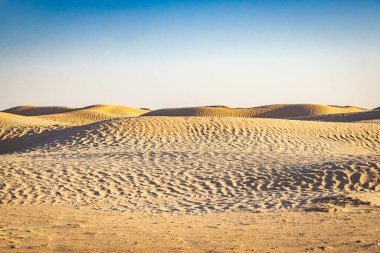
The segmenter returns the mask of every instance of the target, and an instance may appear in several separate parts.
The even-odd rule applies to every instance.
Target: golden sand
[[[173,108],[154,110],[144,115],[149,116],[192,116],[215,117],[246,117],[251,118],[255,117],[264,118],[280,118],[301,117],[322,115],[329,114],[334,114],[358,112],[365,112],[369,110],[356,107],[348,106],[332,106],[313,104],[280,104],[276,105],[271,105],[249,108],[231,108],[223,106],[207,106],[199,107],[177,108]]]
[[[263,252],[297,252],[325,250],[336,252],[375,252],[380,250],[378,231],[380,195],[380,128],[378,111],[349,107],[313,105],[280,105],[246,109],[236,109],[221,107],[204,107],[148,111],[120,106],[99,105],[76,109],[64,107],[17,107],[0,113],[0,192],[1,210],[0,251],[37,252],[152,252],[152,247],[159,252]]]

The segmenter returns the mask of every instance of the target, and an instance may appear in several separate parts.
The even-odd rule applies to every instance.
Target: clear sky
[[[380,0],[314,0],[200,1],[183,1],[61,0],[0,0],[0,110],[22,104],[82,106],[102,103],[154,108],[175,107],[218,104],[241,107],[280,103],[312,103],[362,106],[368,108],[380,106]]]

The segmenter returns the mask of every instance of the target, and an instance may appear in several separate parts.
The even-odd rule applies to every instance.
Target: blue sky
[[[293,103],[350,104],[370,108],[380,106],[380,22],[380,1],[321,0],[255,1],[175,1],[59,0],[55,1],[31,0],[0,0],[0,84],[3,92],[0,96],[0,109],[23,104],[80,106],[100,103],[117,104],[154,108],[219,104],[242,107],[278,103]]]

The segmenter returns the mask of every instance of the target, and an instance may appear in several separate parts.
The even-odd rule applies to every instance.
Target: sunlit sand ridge
[[[279,104],[277,105],[270,105],[258,107],[246,108],[233,108],[222,106],[207,106],[199,107],[177,108],[160,109],[158,110],[152,111],[146,114],[148,116],[191,116],[226,117],[246,117],[275,118],[303,117],[330,114],[348,113],[357,112],[364,112],[368,110],[350,106],[332,106],[313,104]]]
[[[145,110],[116,106],[94,106],[81,109],[69,109],[62,107],[50,107],[47,114],[33,112],[26,109],[0,113],[1,134],[0,139],[0,161],[1,171],[0,200],[6,213],[29,207],[37,212],[53,204],[52,215],[62,212],[55,208],[65,207],[73,217],[82,217],[90,212],[106,212],[93,214],[107,216],[107,212],[125,212],[132,216],[131,211],[140,217],[142,224],[147,221],[144,215],[180,215],[179,221],[188,225],[194,215],[206,215],[199,222],[208,222],[219,215],[223,219],[236,219],[238,223],[251,218],[254,212],[277,213],[281,216],[285,210],[300,212],[308,211],[343,212],[364,208],[375,215],[379,204],[380,178],[380,125],[372,122],[380,119],[378,111],[349,107],[313,105],[276,105],[249,109],[235,109],[223,107],[201,107],[158,110],[143,114]],[[365,249],[378,249],[375,241]],[[184,251],[194,249],[191,245],[183,246]],[[327,118],[342,122],[322,122]],[[303,215],[297,218],[301,222],[307,220]],[[143,246],[140,250],[149,251],[149,246]],[[162,233],[163,226],[156,228]],[[162,216],[157,216],[157,221],[162,220]],[[374,234],[369,233],[366,238],[370,238]],[[224,247],[220,251],[229,251]]]
[[[88,107],[80,108],[73,108],[53,106],[51,107],[22,106],[11,108],[3,112],[11,113],[26,116],[34,116],[38,118],[55,121],[60,123],[77,124],[85,124],[98,121],[103,120],[119,117],[129,117],[138,116],[147,112],[149,110],[123,106],[105,105],[93,105]]]

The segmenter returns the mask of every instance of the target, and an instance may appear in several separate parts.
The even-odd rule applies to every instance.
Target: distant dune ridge
[[[198,213],[232,210],[253,210],[293,208],[309,208],[315,205],[316,198],[330,201],[362,191],[370,195],[380,192],[380,124],[372,124],[379,119],[379,111],[350,107],[315,105],[274,105],[244,109],[237,109],[220,106],[167,109],[151,111],[121,106],[97,105],[82,108],[52,107],[15,107],[0,113],[0,165],[3,170],[1,202],[7,204],[28,204],[59,203],[113,210],[136,210],[154,212],[175,212]],[[353,198],[344,197],[344,201],[349,203]]]
[[[29,145],[39,140],[42,140],[50,136],[54,130],[60,130],[65,127],[86,124],[98,121],[121,117],[131,117],[140,115],[148,111],[146,110],[124,106],[102,105],[94,105],[82,108],[72,108],[61,106],[49,106],[45,107],[33,106],[20,106],[11,108],[0,112],[0,125],[1,129],[0,136],[0,153],[10,152]]]
[[[297,117],[293,119],[301,120],[316,121],[337,122],[361,122],[366,121],[371,122],[377,122],[380,118],[380,110],[370,110],[368,111],[358,112],[344,113],[330,114],[326,114],[314,116]]]
[[[293,104],[295,105],[282,104],[278,105],[271,105],[259,107],[247,108],[231,108],[223,106],[207,106],[199,107],[177,108],[161,109],[152,111],[143,115],[146,116],[188,116],[221,117],[249,117],[272,118],[278,118],[301,117],[313,116],[329,114],[360,112],[364,112],[368,110],[350,106],[332,106],[312,104]]]
[[[34,116],[37,118],[63,123],[72,124],[86,124],[98,121],[103,120],[119,117],[129,117],[138,116],[142,114],[147,112],[147,110],[142,109],[123,106],[107,105],[93,105],[88,107],[78,108],[74,108],[55,106],[42,107],[34,106],[21,106],[8,109],[3,112],[11,113],[26,116]]]
[[[38,118],[22,116],[21,115],[13,114],[5,112],[0,112],[0,125],[2,128],[7,127],[15,127],[28,126],[49,125],[56,124],[56,122],[48,120]]]
[[[23,106],[19,106],[11,108],[8,109],[3,111],[4,112],[25,116],[36,116],[40,115],[53,114],[67,112],[74,110],[78,109],[77,108],[73,108],[62,106],[36,106],[27,105]]]

